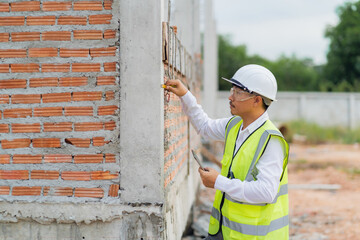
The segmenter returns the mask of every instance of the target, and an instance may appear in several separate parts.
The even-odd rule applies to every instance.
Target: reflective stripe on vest
[[[236,116],[231,119],[229,121],[226,127],[225,143],[224,149],[225,149],[227,140],[227,138],[231,129],[242,120],[241,117],[237,116]]]
[[[270,232],[280,229],[287,226],[289,222],[289,216],[287,215],[285,216],[274,220],[268,225],[251,225],[234,222],[223,216],[223,225],[231,229],[241,233],[243,234],[257,236],[265,236]]]

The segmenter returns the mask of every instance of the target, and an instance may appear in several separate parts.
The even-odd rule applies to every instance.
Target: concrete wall
[[[0,144],[0,239],[181,239],[199,183],[196,164],[190,159],[190,149],[200,150],[200,139],[182,112],[179,99],[171,93],[169,101],[160,85],[164,82],[168,65],[173,69],[173,76],[181,79],[200,100],[201,72],[199,18],[200,5],[198,0],[171,1],[173,6],[170,26],[178,25],[177,46],[171,50],[177,61],[163,62],[162,23],[167,21],[167,1],[150,0],[144,1],[122,0],[66,1],[16,1],[3,1],[0,5],[0,105]]]
[[[285,122],[295,120],[303,119],[309,122],[313,122],[323,126],[343,126],[351,128],[360,127],[360,108],[358,107],[360,103],[360,94],[356,93],[333,93],[311,92],[278,92],[277,97],[278,101],[271,105],[268,111],[271,119],[275,122]],[[219,117],[229,116],[228,92],[218,92],[217,105],[217,110],[216,115]]]

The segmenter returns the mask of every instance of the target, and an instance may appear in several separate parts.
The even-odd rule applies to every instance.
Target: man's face
[[[230,100],[229,104],[230,104],[231,115],[237,115],[241,117],[243,117],[242,115],[251,110],[251,105],[252,101],[255,96],[239,88],[240,87],[233,86],[231,90],[230,91],[230,95],[228,99]]]

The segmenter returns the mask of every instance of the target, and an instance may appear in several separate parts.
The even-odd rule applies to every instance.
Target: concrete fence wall
[[[360,127],[360,94],[356,93],[334,93],[312,92],[278,92],[277,97],[277,101],[270,106],[268,111],[272,121],[280,123],[289,121],[302,119],[309,122],[313,122],[323,126],[342,126],[352,128]],[[228,99],[229,92],[218,92],[216,110],[217,117],[225,116],[229,116]]]

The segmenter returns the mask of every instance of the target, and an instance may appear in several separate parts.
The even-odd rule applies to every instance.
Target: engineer
[[[197,104],[196,99],[180,80],[168,80],[165,88],[181,98],[183,110],[190,120],[197,132],[207,139],[225,141],[224,154],[221,162],[222,168],[220,173],[210,167],[203,170],[199,168],[199,172],[203,183],[206,187],[215,188],[216,192],[211,215],[207,239],[283,240],[289,239],[288,193],[287,165],[289,147],[281,133],[270,120],[267,111],[271,103],[276,100],[277,86],[276,77],[267,69],[259,65],[251,64],[240,68],[231,79],[222,78],[232,84],[229,98],[229,107],[233,117],[218,119],[210,119],[199,104]]]

